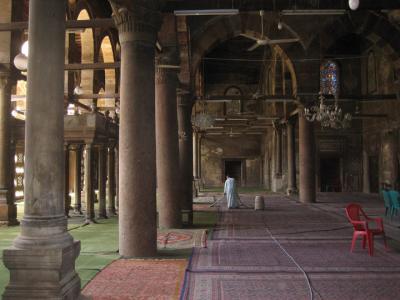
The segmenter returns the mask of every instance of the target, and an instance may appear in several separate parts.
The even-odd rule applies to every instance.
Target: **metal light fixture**
[[[359,6],[359,0],[349,0],[349,6],[351,10],[357,10]]]
[[[327,128],[338,129],[349,128],[351,125],[352,116],[348,113],[343,114],[342,110],[339,106],[337,97],[335,97],[335,101],[334,105],[327,105],[325,102],[325,98],[321,92],[319,94],[319,104],[312,106],[308,108],[304,108],[304,114],[307,121],[312,122],[317,121],[321,123],[321,128]]]
[[[209,128],[213,126],[215,121],[215,118],[206,111],[206,104],[204,101],[202,104],[202,111],[194,116],[193,116],[192,120],[192,124],[196,127],[202,130]]]
[[[311,9],[305,10],[297,9],[295,10],[282,10],[281,13],[282,15],[291,16],[295,16],[314,15],[342,15],[346,14],[346,10],[342,9]]]
[[[207,9],[203,10],[175,10],[174,13],[175,16],[211,16],[230,15],[235,15],[239,14],[239,10],[237,9]]]
[[[28,64],[29,46],[28,41],[25,41],[22,46],[21,48],[21,52],[17,55],[15,57],[13,63],[14,61],[14,65],[18,70],[22,71],[26,71],[27,69]]]

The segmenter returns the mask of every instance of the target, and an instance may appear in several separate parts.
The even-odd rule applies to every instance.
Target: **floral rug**
[[[186,259],[166,260],[158,260],[154,259],[144,260],[120,259],[112,263],[100,272],[84,289],[82,293],[84,298],[96,300],[155,300],[164,300],[179,299],[180,290],[184,277],[186,267],[188,263]]]

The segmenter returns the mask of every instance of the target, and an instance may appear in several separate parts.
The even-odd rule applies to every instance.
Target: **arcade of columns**
[[[75,261],[80,251],[80,242],[74,240],[67,230],[68,201],[66,173],[69,153],[74,152],[75,162],[74,191],[81,191],[80,173],[82,152],[86,151],[84,162],[85,177],[84,192],[86,199],[86,223],[95,222],[93,179],[93,155],[96,148],[99,154],[99,217],[115,213],[115,186],[118,181],[119,217],[119,251],[123,258],[155,256],[157,251],[156,183],[161,201],[159,205],[159,226],[169,228],[182,227],[182,211],[192,222],[192,179],[201,177],[200,155],[201,133],[193,133],[191,124],[192,96],[189,88],[179,86],[177,75],[178,56],[173,46],[161,58],[155,56],[155,41],[161,25],[161,15],[156,9],[156,1],[135,2],[123,7],[118,1],[112,2],[115,23],[118,29],[121,48],[121,68],[119,145],[94,145],[90,140],[84,145],[65,145],[63,137],[64,103],[53,99],[63,99],[64,63],[65,1],[44,0],[30,0],[29,27],[30,46],[25,145],[25,214],[21,222],[21,232],[11,248],[4,251],[4,263],[10,271],[10,282],[3,295],[4,299],[27,299],[33,294],[42,299],[77,299],[80,293],[80,280],[75,270]],[[10,94],[9,73],[1,69],[0,77],[0,221],[16,225],[16,210],[13,198],[12,169],[13,155],[10,130]],[[300,175],[299,198],[302,203],[314,202],[316,197],[315,174],[315,139],[313,126],[300,113],[298,117],[299,139],[299,167]],[[288,174],[288,194],[296,193],[295,126],[293,119],[286,122]],[[281,173],[282,129],[276,131],[276,163]],[[81,211],[80,193],[75,193],[77,197],[75,210]],[[170,31],[172,22],[165,20]],[[119,170],[116,179],[114,170],[117,166]],[[52,78],[50,82],[41,79]],[[166,42],[173,45],[172,39]],[[109,185],[106,190],[106,177]]]

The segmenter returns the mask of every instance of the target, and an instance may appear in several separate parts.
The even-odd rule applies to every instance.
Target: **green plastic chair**
[[[392,213],[392,203],[391,198],[388,190],[383,190],[381,191],[383,196],[385,207],[385,216],[387,216],[389,211],[390,216]]]
[[[400,208],[399,196],[399,192],[394,190],[390,190],[392,191],[389,191],[390,198],[392,206],[391,209],[391,217],[393,217],[393,215],[397,215],[398,211]]]

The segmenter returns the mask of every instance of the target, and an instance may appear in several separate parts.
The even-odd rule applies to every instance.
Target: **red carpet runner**
[[[119,260],[112,263],[99,273],[83,290],[83,295],[89,299],[98,300],[126,300],[130,299],[141,300],[164,300],[178,299],[184,276],[185,269],[187,265],[187,260],[183,259],[175,260]]]

